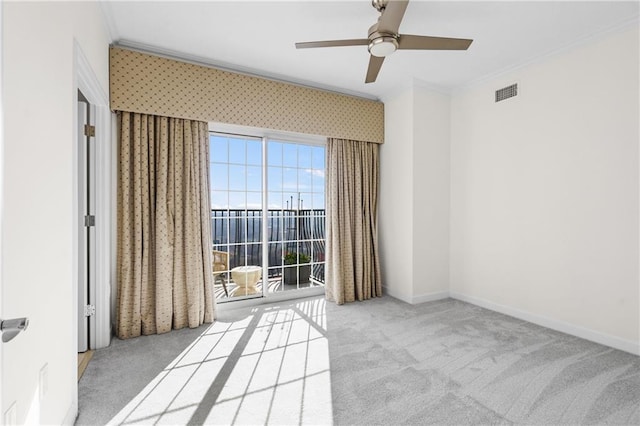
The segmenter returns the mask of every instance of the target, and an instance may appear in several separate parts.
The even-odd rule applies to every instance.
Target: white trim
[[[262,162],[261,166],[262,186],[262,210],[261,225],[262,227],[269,222],[268,187],[269,189],[268,170],[269,159],[268,156],[268,141],[266,137],[262,137],[261,142]],[[267,285],[262,285],[262,297],[268,297],[269,293],[269,288],[268,284],[269,280],[269,236],[270,232],[265,231],[260,234],[262,234],[261,242],[262,246],[262,259],[267,260],[262,262],[262,277],[266,278]],[[284,281],[284,276],[282,278]]]
[[[3,201],[4,199],[4,113],[3,90],[3,76],[4,72],[3,55],[0,50],[0,318],[2,317],[3,293],[3,265],[2,244],[4,233],[4,217],[3,213],[4,205]],[[2,344],[0,342],[0,414],[4,417],[5,409],[2,389],[4,380],[3,378],[4,360]],[[0,2],[0,34],[3,34],[3,14],[4,2]],[[6,404],[10,405],[12,401],[7,401]],[[0,38],[0,47],[3,41]],[[3,418],[0,422],[5,421]]]
[[[110,249],[111,269],[110,273],[111,279],[111,290],[110,294],[111,306],[110,310],[112,322],[112,327],[115,328],[117,291],[117,201],[117,178],[118,174],[117,123],[117,117],[115,113],[110,113],[111,141],[110,148],[111,164],[110,168],[111,172],[111,192],[110,196],[111,204],[111,232],[110,237],[111,245]]]
[[[443,291],[441,292],[436,292],[421,294],[423,295],[413,296],[411,299],[411,304],[417,304],[434,301],[439,300],[446,299],[450,297],[449,291]]]
[[[224,303],[229,307],[222,310],[226,313],[237,311],[244,311],[246,307],[263,306],[269,307],[267,305],[278,303],[283,302],[295,302],[299,301],[303,299],[309,299],[314,298],[319,295],[325,292],[313,293],[310,292],[302,296],[278,298],[276,299],[271,298],[268,302],[264,303],[243,304],[242,306],[239,302],[229,303]],[[250,299],[253,300],[264,300],[264,298],[260,299]]]
[[[78,415],[78,403],[77,399],[74,399],[69,407],[65,416],[61,424],[70,426],[74,425]]]
[[[383,291],[383,295],[386,294],[394,298],[410,304],[412,304],[412,296],[406,295],[400,292],[395,291],[392,287],[388,287],[383,285],[382,287]]]
[[[526,60],[520,63],[508,66],[499,70],[485,75],[460,85],[452,87],[451,94],[455,96],[488,83],[494,80],[529,66],[543,62],[550,58],[566,53],[576,48],[599,41],[610,35],[617,33],[638,25],[640,16],[636,15],[603,30],[580,38],[535,57]]]
[[[91,270],[95,276],[95,269],[91,264],[91,260],[82,261],[88,254],[95,255],[95,250],[91,251],[88,239],[92,230],[84,228],[81,223],[83,215],[92,209],[85,209],[85,204],[89,204],[90,198],[87,189],[90,179],[89,171],[93,167],[87,155],[90,151],[89,142],[83,134],[83,125],[96,123],[92,117],[96,110],[84,97],[80,98],[81,93],[77,93],[75,125],[74,154],[75,165],[73,169],[74,195],[73,203],[74,211],[73,220],[74,240],[77,244],[78,252],[74,257],[74,277],[78,284],[77,290],[73,290],[75,296],[77,294],[76,312],[77,324],[73,331],[77,330],[77,347],[75,352],[83,352],[90,348],[89,335],[91,327],[96,322],[84,318],[84,305],[91,303],[89,297],[94,291],[94,280],[90,280],[92,289],[86,288],[83,280]]]
[[[112,274],[111,241],[111,216],[112,212],[111,201],[111,140],[110,136],[111,126],[111,114],[106,103],[100,107],[96,106],[96,158],[96,184],[97,188],[96,207],[96,217],[102,219],[96,222],[96,239],[97,243],[96,258],[96,283],[95,302],[96,306],[95,327],[95,344],[93,348],[97,349],[109,346],[111,338],[111,325],[110,310],[111,286],[115,278]]]
[[[72,238],[72,305],[73,309],[72,320],[72,352],[68,362],[71,364],[70,371],[77,371],[78,330],[79,324],[78,302],[79,274],[79,259],[80,247],[79,240],[80,230],[78,225],[80,220],[79,207],[80,200],[78,198],[79,193],[78,158],[79,154],[78,137],[77,131],[78,127],[78,114],[77,110],[78,100],[78,59],[80,47],[76,45],[74,40],[74,52],[73,77],[75,81],[72,94],[73,104],[73,112],[72,116],[74,133],[73,138],[73,154],[72,191],[73,196],[72,201],[72,216],[71,220]],[[72,401],[69,410],[65,416],[63,424],[69,424],[70,420],[77,416],[78,398],[77,378],[72,384]]]
[[[394,298],[413,305],[428,302],[446,299],[450,297],[449,291],[427,293],[419,295],[406,295],[395,291],[391,288],[383,285],[383,294],[386,294]]]
[[[96,313],[91,329],[90,349],[97,349],[109,346],[111,337],[111,300],[112,262],[111,253],[112,193],[111,184],[112,174],[111,117],[106,93],[102,88],[79,44],[74,39],[74,64],[76,83],[74,90],[80,90],[90,103],[95,107],[96,145],[96,193],[96,286],[91,292],[93,301],[96,306]],[[74,271],[77,270],[78,249],[77,244],[77,235],[74,235]],[[77,277],[75,277],[73,291],[77,298],[78,285]],[[80,223],[80,218],[75,217],[74,222],[74,233],[78,233],[76,223]],[[74,190],[77,194],[77,176],[74,172]],[[74,211],[77,211],[78,200],[74,198]],[[77,317],[73,327],[77,329]],[[74,145],[74,153],[79,148]],[[78,96],[74,92],[74,99]]]
[[[395,85],[390,89],[384,91],[380,96],[380,100],[385,104],[410,90],[413,95],[416,89],[424,89],[429,91],[435,93],[447,96],[451,96],[453,88],[448,86],[437,85],[415,77],[399,83]]]
[[[445,95],[451,95],[452,89],[449,87],[439,85],[428,82],[414,77],[412,81],[412,89],[419,88],[427,89],[427,90]]]
[[[324,286],[317,286],[315,287],[270,293],[267,297],[258,297],[241,300],[231,300],[221,303],[216,301],[216,310],[219,312],[225,312],[241,308],[263,305],[273,302],[278,302],[310,297],[324,294],[325,290]]]
[[[450,297],[459,300],[469,303],[497,312],[511,316],[532,323],[594,342],[617,349],[637,355],[640,355],[640,342],[635,342],[593,330],[578,326],[562,321],[507,306],[496,303],[488,300],[466,295],[456,292],[450,292]]]
[[[215,122],[210,122],[208,127],[210,132],[235,134],[241,137],[248,137],[264,139],[275,141],[292,142],[292,143],[314,145],[326,145],[327,138],[325,136],[292,132],[247,126]]]
[[[117,25],[113,17],[113,14],[111,6],[111,2],[107,1],[99,1],[98,4],[99,4],[101,13],[102,13],[104,26],[108,33],[110,42],[119,38],[119,32],[117,29]]]

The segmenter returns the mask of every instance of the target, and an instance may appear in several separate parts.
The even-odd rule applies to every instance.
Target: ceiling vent
[[[496,90],[495,95],[495,102],[499,102],[509,98],[517,96],[518,86],[517,88],[517,83],[512,85]]]

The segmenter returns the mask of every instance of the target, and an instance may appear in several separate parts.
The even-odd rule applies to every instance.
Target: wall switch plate
[[[14,401],[6,411],[4,414],[4,425],[9,426],[17,425],[17,413],[16,402]]]
[[[48,363],[45,363],[41,369],[40,368],[39,377],[39,399],[42,404],[42,402],[48,390]]]

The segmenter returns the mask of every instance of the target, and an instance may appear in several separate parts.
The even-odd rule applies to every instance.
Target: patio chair
[[[214,284],[217,279],[220,279],[226,296],[229,297],[228,291],[226,285],[226,280],[223,272],[227,272],[229,269],[229,253],[222,251],[212,250],[213,257],[212,258],[212,267],[214,278]]]

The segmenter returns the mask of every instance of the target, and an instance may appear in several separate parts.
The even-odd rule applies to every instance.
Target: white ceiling
[[[619,28],[638,23],[639,1],[621,2],[617,1],[589,2],[566,1],[530,2],[437,1],[414,0],[410,2],[400,28],[401,33],[475,39],[468,51],[399,51],[387,57],[376,82],[364,84],[369,55],[365,46],[296,50],[293,43],[305,41],[366,38],[368,29],[379,17],[369,0],[345,1],[235,1],[188,2],[146,1],[109,1],[102,4],[114,43],[258,75],[375,98],[381,98],[411,84],[416,79],[435,88],[449,90],[466,85]]]

